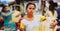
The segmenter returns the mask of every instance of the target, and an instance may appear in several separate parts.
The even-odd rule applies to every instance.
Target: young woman
[[[47,10],[45,16],[46,16],[46,20],[41,23],[42,30],[45,31],[56,31],[57,27],[56,29],[57,21],[56,22],[57,17],[57,13],[54,9],[54,5],[50,5],[49,8],[48,12]]]
[[[54,5],[50,5],[49,7],[49,11],[46,12],[46,16],[49,17],[53,18],[53,20],[56,20],[57,18],[57,12],[55,10]]]
[[[34,15],[34,13],[36,6],[34,3],[28,3],[26,7],[26,9],[27,15],[25,16],[21,22],[21,27],[20,25],[21,31],[39,31],[39,27],[40,23],[39,16]]]
[[[12,20],[12,13],[10,11],[9,7],[4,5],[2,9],[2,14],[4,21],[4,23],[5,31],[12,31],[10,30],[14,31],[12,29],[14,28],[12,27],[16,28],[13,26],[16,26],[12,23],[11,25],[10,21]],[[11,29],[11,30],[9,29],[10,27]]]

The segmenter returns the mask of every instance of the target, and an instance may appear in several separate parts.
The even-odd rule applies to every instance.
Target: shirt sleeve
[[[25,27],[24,22],[24,20],[22,20],[20,26],[20,28],[24,28]]]
[[[24,28],[24,24],[22,23],[21,22],[20,28]]]

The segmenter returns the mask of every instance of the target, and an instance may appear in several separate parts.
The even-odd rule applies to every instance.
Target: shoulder
[[[23,24],[25,21],[24,17],[21,21]]]
[[[26,24],[27,22],[27,20],[23,18],[21,21],[21,23]]]

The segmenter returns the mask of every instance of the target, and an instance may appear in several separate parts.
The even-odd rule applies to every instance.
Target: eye
[[[33,9],[31,8],[30,8],[28,9]]]

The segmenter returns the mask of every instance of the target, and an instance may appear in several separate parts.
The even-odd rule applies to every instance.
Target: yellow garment
[[[46,31],[56,31],[57,27],[57,26],[53,29],[51,29],[49,28],[51,23],[52,23],[54,19],[55,21],[57,17],[57,13],[58,12],[54,11],[54,16],[51,11],[47,10],[45,14],[45,15],[47,19],[48,20],[43,21],[41,24],[41,28],[43,28],[45,27]],[[45,29],[41,29],[43,30]]]
[[[17,17],[13,16],[12,18],[12,22],[16,22],[15,23],[19,21],[20,17]]]
[[[20,28],[25,28],[24,24],[22,22],[20,25]],[[31,30],[34,31],[40,31],[40,28],[36,28],[38,29]]]
[[[23,23],[21,23],[20,26],[20,28],[24,28],[25,27]]]
[[[34,30],[32,31],[40,31],[40,29],[38,28]]]
[[[18,22],[21,16],[20,16],[20,12],[15,10],[13,14],[12,15],[12,22],[16,22],[14,23]],[[18,14],[19,16],[17,16]]]
[[[41,15],[40,18],[40,19],[42,22],[45,18],[46,17]]]
[[[53,29],[48,28],[50,27],[50,22],[52,21],[43,21],[42,23],[41,21],[40,27],[40,31],[49,31],[47,30],[52,31],[56,31],[57,27],[57,26]]]
[[[24,24],[22,22],[20,25],[20,28],[25,28]],[[40,31],[40,29],[38,28],[33,30],[31,31]]]
[[[12,21],[14,22],[18,22],[16,20],[18,19],[15,17],[13,17]]]

